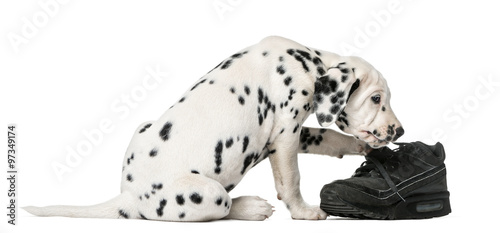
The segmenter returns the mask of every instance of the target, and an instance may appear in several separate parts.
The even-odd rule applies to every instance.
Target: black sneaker
[[[443,146],[439,142],[433,146],[429,146],[421,142],[397,143],[400,147],[393,151],[386,147],[374,150],[366,156],[366,161],[359,167],[351,178],[343,180],[338,180],[324,186],[321,192],[321,208],[330,215],[346,217],[381,219],[420,219],[444,216],[451,212],[446,180],[445,153]]]

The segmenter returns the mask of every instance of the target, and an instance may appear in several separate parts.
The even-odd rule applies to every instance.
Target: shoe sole
[[[391,206],[377,207],[363,208],[347,202],[341,199],[336,193],[332,192],[326,197],[322,197],[320,208],[324,210],[327,214],[335,216],[356,218],[365,219],[391,220],[406,219],[425,219],[444,216],[450,214],[451,210],[448,191],[429,194],[421,194],[410,196],[405,198],[405,201],[400,201]]]

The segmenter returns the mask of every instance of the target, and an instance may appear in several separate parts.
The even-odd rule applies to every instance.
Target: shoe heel
[[[397,204],[394,214],[394,219],[421,219],[437,217],[443,216],[451,213],[451,208],[449,198],[449,192],[447,191],[437,193],[416,195],[409,197]]]

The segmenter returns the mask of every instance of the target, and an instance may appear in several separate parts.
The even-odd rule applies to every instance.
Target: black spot
[[[195,88],[201,84],[203,84],[206,80],[207,79],[202,79],[202,80],[195,84],[191,89],[191,91],[195,89]]]
[[[245,93],[248,95],[250,94],[250,88],[249,87],[245,85],[244,88]]]
[[[348,74],[349,73],[349,69],[347,68],[339,68],[342,73],[344,74]]]
[[[317,115],[317,119],[319,123],[321,123],[325,122],[325,120],[326,116],[322,113],[321,113]]]
[[[263,121],[263,116],[264,115],[260,114],[258,115],[259,125],[259,126],[262,125]]]
[[[386,110],[385,106],[382,106],[382,109],[380,110],[385,111]]]
[[[215,81],[214,80],[210,80],[209,82],[210,86],[212,83],[213,85]]]
[[[129,216],[125,211],[121,210],[119,210],[119,215],[124,218],[127,219],[129,218]]]
[[[389,135],[393,135],[395,133],[394,128],[395,125],[388,125],[387,134]]]
[[[279,61],[282,62],[283,62],[284,59],[283,56],[279,56]]]
[[[349,122],[348,122],[347,118],[346,118],[342,116],[340,116],[339,118],[338,116],[338,121],[339,121],[343,123],[347,126],[349,126]]]
[[[263,90],[260,88],[258,88],[258,99],[259,103],[262,103],[264,97]]]
[[[288,99],[291,100],[293,99],[293,95],[297,92],[293,89],[290,89],[290,90],[289,94]]]
[[[139,212],[139,217],[140,215],[141,219],[146,220],[148,220],[143,214]]]
[[[328,130],[323,128],[319,130],[319,133],[322,134],[326,132]]]
[[[233,142],[233,138],[231,138],[225,141],[227,142],[225,144],[226,148],[230,148],[233,144],[234,140]]]
[[[302,90],[302,94],[305,96],[307,96],[309,94],[306,90]]]
[[[328,95],[332,92],[336,91],[338,85],[336,80],[332,79],[327,75],[319,78],[315,83],[315,94],[321,94]]]
[[[330,108],[330,113],[335,114],[333,115],[337,114],[340,109],[340,106],[339,105],[335,105]]]
[[[232,87],[230,88],[230,92],[234,94],[235,93],[235,89],[236,88]]]
[[[293,55],[294,54],[294,50],[292,49],[288,49],[287,52],[289,55]]]
[[[243,163],[243,167],[241,171],[241,175],[243,175],[244,174],[246,170],[252,162],[252,161],[256,155],[253,153],[250,154],[246,156],[244,161]]]
[[[222,197],[218,197],[216,201],[215,202],[216,205],[219,206],[221,205],[223,200]]]
[[[132,153],[130,158],[127,158],[127,165],[130,165],[131,160],[135,159],[134,158],[134,153]]]
[[[311,59],[311,57],[309,53],[305,51],[300,50],[296,50],[297,52],[298,53],[303,57],[310,61]]]
[[[325,119],[325,122],[329,123],[329,122],[333,121],[333,116],[329,114],[328,114]]]
[[[231,58],[239,58],[244,54],[241,53],[237,53],[233,55],[232,54]]]
[[[322,60],[318,57],[314,57],[312,60],[315,65],[317,66],[322,65]]]
[[[231,184],[225,187],[226,192],[228,192],[228,193],[232,190],[234,189],[235,185],[233,184]]]
[[[133,178],[131,174],[128,174],[126,177],[127,181],[132,182],[133,182]]]
[[[179,101],[179,103],[182,103],[185,99],[185,97],[182,97]]]
[[[280,75],[282,75],[286,72],[283,66],[281,65],[277,67],[276,70]]]
[[[311,136],[309,128],[303,128],[302,130],[301,128],[300,137],[300,142],[302,143],[306,141],[308,137],[309,138]]]
[[[294,127],[293,132],[294,133],[296,133],[299,127],[299,124],[298,124]]]
[[[146,129],[147,129],[153,124],[150,123],[148,124],[147,124],[138,132],[141,133],[142,133],[146,131]]]
[[[183,212],[181,213],[180,213],[178,217],[180,218],[178,219],[181,219],[185,217],[185,213]]]
[[[225,61],[221,67],[221,69],[226,69],[232,64],[232,60],[230,59],[226,61],[226,63]]]
[[[359,87],[360,81],[358,78],[352,85],[347,98],[346,103],[348,102],[349,98],[350,98],[352,93]]]
[[[287,87],[289,85],[292,80],[292,77],[289,76],[284,79],[284,83]]]
[[[159,208],[156,209],[157,214],[160,218],[163,214],[163,210],[167,203],[167,200],[166,199],[162,199],[159,203]]]
[[[191,173],[194,174],[200,174],[199,171],[195,170],[191,170]]]
[[[243,140],[243,148],[242,153],[246,153],[245,152],[247,149],[249,143],[249,139],[248,136],[245,136]]]
[[[215,148],[215,159],[216,169],[215,167],[214,171],[216,174],[220,174],[221,170],[220,166],[222,162],[222,160],[221,156],[223,148],[223,144],[222,141],[218,141],[218,142]]]
[[[310,104],[311,103],[308,103],[304,105],[303,108],[306,112],[310,110],[311,109]]]
[[[309,72],[309,68],[306,63],[302,56],[298,55],[295,55],[294,57],[297,61],[301,62],[302,66],[305,71],[305,72]]]
[[[336,95],[332,95],[330,99],[330,101],[332,104],[336,104],[338,101],[338,96]]]
[[[315,93],[313,97],[314,102],[314,106],[316,110],[318,108],[316,108],[317,106],[315,105],[320,104],[323,102],[323,96],[319,93]]]
[[[167,141],[169,139],[172,126],[172,123],[168,122],[166,122],[162,128],[159,133],[160,138],[164,141]]]
[[[191,194],[190,197],[189,197],[192,202],[196,204],[200,204],[201,203],[203,198],[197,193],[195,192]]]
[[[152,157],[153,157],[157,155],[158,150],[155,148],[153,148],[150,152],[149,154],[151,158]]]
[[[143,195],[147,198],[145,199],[149,199],[150,195],[147,193],[146,193]]]
[[[264,57],[268,55],[268,52],[266,51],[265,50],[262,54]]]
[[[161,190],[163,186],[162,183],[158,183],[160,184],[152,184],[153,191],[154,190]]]
[[[375,130],[373,130],[372,134],[374,135],[378,135],[377,132],[376,128]]]
[[[315,53],[319,56],[321,56],[321,53],[319,51],[315,50]]]
[[[326,72],[323,67],[319,66],[318,65],[317,70],[318,74],[320,75],[324,75]]]
[[[240,97],[239,95],[238,100],[241,105],[244,105],[245,101],[243,97],[241,95]]]
[[[177,194],[176,199],[177,204],[182,206],[185,202],[185,200],[183,196],[184,195],[178,195]]]

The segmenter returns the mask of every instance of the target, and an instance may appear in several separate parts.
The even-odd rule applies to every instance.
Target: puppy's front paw
[[[327,218],[327,214],[317,206],[311,206],[307,205],[302,207],[291,209],[292,215],[291,217],[296,220],[324,220]]]
[[[373,149],[369,146],[369,144],[360,139],[356,139],[353,137],[348,150],[346,154],[355,155],[366,155],[370,153]]]
[[[366,155],[370,153],[373,149],[369,144],[361,140],[357,140],[357,150],[358,154],[362,155]]]

